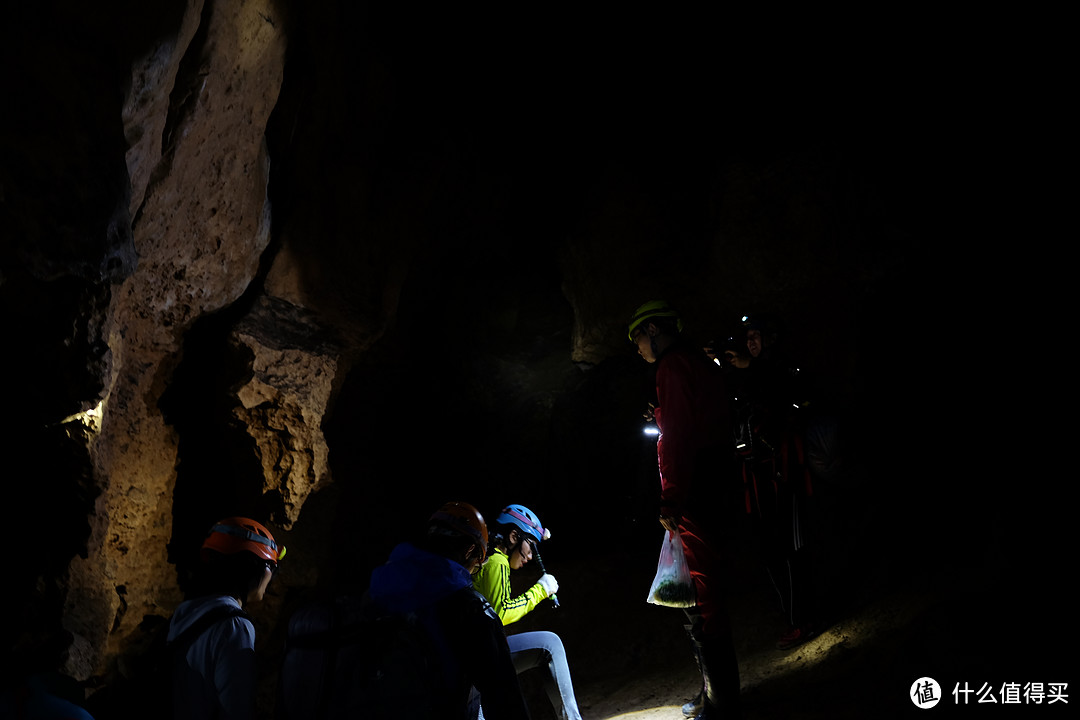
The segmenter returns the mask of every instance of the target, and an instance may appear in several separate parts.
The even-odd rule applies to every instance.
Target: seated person
[[[480,514],[473,506],[463,502],[450,502],[431,515],[425,536],[413,543],[401,543],[392,552],[387,562],[372,573],[368,596],[375,613],[382,616],[408,615],[429,632],[433,644],[439,648],[444,659],[440,683],[434,677],[421,688],[416,686],[409,703],[387,708],[385,716],[369,706],[367,718],[411,717],[465,718],[470,715],[470,689],[475,688],[485,706],[489,720],[524,720],[528,714],[501,624],[490,604],[473,588],[472,577],[485,558],[488,539],[486,524]],[[423,688],[435,697],[428,698],[430,714],[416,706]]]
[[[518,596],[511,595],[510,571],[521,569],[534,558],[539,560],[538,545],[544,539],[550,538],[550,532],[542,527],[536,515],[525,506],[514,504],[503,509],[496,521],[488,559],[474,578],[474,587],[489,600],[504,626],[518,621],[545,599],[554,598],[559,586],[553,577],[545,572],[536,584]],[[548,672],[545,687],[558,716],[565,720],[581,720],[575,697],[564,647],[558,635],[544,631],[513,634],[507,637],[515,669],[520,673],[532,668],[543,667]]]

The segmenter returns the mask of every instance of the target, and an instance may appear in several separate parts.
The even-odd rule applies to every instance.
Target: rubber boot
[[[696,664],[701,674],[702,679],[701,686],[696,696],[691,700],[683,705],[681,709],[684,716],[688,718],[696,718],[704,708],[705,687],[704,670],[701,658],[700,647],[700,643],[695,640],[694,636],[693,625],[683,625],[690,639]]]
[[[731,638],[704,638],[698,642],[705,683],[704,693],[705,697],[704,708],[697,716],[695,720],[737,720],[741,718],[739,670],[735,652]]]
[[[698,693],[694,698],[683,705],[681,709],[684,717],[691,718],[695,718],[704,710],[704,689],[698,691]]]

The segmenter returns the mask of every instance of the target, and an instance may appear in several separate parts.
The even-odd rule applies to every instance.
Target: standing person
[[[485,559],[489,533],[483,517],[471,504],[451,501],[430,516],[426,535],[414,543],[401,543],[393,550],[387,563],[373,571],[368,596],[377,615],[407,617],[424,631],[442,659],[437,677],[430,677],[423,687],[413,688],[415,698],[428,693],[429,715],[411,706],[373,709],[372,718],[408,716],[456,720],[470,717],[470,688],[477,689],[488,720],[521,720],[529,717],[500,620],[489,602],[474,589],[472,578]]]
[[[720,368],[708,359],[700,347],[690,344],[682,335],[682,322],[677,312],[665,301],[650,301],[637,308],[629,324],[628,335],[645,361],[656,366],[656,407],[653,414],[660,434],[656,445],[661,485],[660,522],[666,531],[678,531],[697,594],[697,605],[687,610],[690,631],[702,674],[703,686],[701,700],[684,706],[684,713],[702,720],[739,717],[740,682],[731,625],[723,595],[727,541],[736,518],[738,484],[735,470],[728,400]]]
[[[743,316],[742,321],[750,358],[748,366],[734,371],[735,376],[746,376],[745,393],[740,405],[739,422],[746,509],[765,567],[778,595],[787,623],[776,643],[777,649],[788,650],[810,639],[818,633],[817,605],[812,571],[813,531],[813,486],[811,475],[811,451],[806,444],[806,431],[813,411],[803,376],[797,367],[786,361],[778,344],[779,334],[773,321],[753,316]]]
[[[255,717],[256,672],[254,627],[243,609],[250,604],[261,601],[285,551],[261,523],[245,517],[228,517],[213,525],[202,546],[193,597],[178,606],[170,621],[167,641],[177,643],[182,637],[187,649],[179,647],[174,662],[173,689],[174,715],[175,720],[245,720]]]
[[[554,598],[559,586],[554,577],[544,572],[536,583],[520,595],[513,596],[510,579],[511,570],[519,570],[535,558],[539,559],[538,547],[541,541],[550,538],[550,531],[543,528],[537,515],[523,505],[513,504],[503,509],[497,519],[489,557],[473,580],[474,588],[489,600],[504,626],[520,620],[546,599]],[[548,674],[544,687],[560,720],[581,720],[571,680],[565,649],[559,635],[546,631],[536,631],[508,635],[508,642],[516,672],[520,673],[533,668],[544,668]]]

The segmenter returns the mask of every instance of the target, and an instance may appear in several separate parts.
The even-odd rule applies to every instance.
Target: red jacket
[[[723,496],[719,486],[728,461],[732,456],[732,434],[730,413],[722,370],[698,348],[679,342],[667,349],[658,359],[656,381],[658,406],[653,414],[661,434],[657,443],[661,488],[661,515],[676,517],[692,516],[703,510],[702,504],[720,500]]]

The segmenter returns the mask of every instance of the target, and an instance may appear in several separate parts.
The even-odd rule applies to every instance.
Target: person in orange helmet
[[[177,607],[170,621],[167,641],[174,647],[173,699],[175,720],[222,718],[241,720],[255,717],[256,672],[254,626],[243,608],[262,600],[285,552],[265,526],[249,517],[227,517],[213,524],[202,544],[192,597]]]

